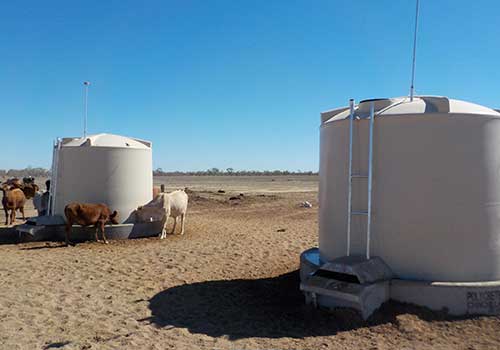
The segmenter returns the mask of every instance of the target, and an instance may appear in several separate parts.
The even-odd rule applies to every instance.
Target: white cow
[[[178,190],[170,193],[161,193],[149,203],[144,206],[138,208],[136,212],[136,220],[140,222],[163,221],[164,219],[164,223],[160,239],[164,239],[166,236],[166,229],[169,216],[174,218],[174,225],[171,233],[174,234],[178,217],[181,216],[181,230],[180,234],[184,235],[185,219],[188,202],[188,195],[182,190]]]
[[[44,191],[36,191],[33,198],[33,202],[34,206],[38,213],[38,216],[42,216],[47,215],[49,197],[49,193],[48,191],[42,192]]]

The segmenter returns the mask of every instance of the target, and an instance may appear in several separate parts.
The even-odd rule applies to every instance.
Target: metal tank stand
[[[325,263],[319,262],[319,252],[316,248],[305,252],[301,256],[301,279],[300,290],[305,294],[306,304],[310,304],[316,308],[318,307],[330,309],[341,307],[351,308],[359,311],[362,317],[366,319],[385,302],[389,299],[390,281],[393,277],[393,273],[387,264],[380,257],[373,257],[367,261],[364,256],[344,256]]]
[[[351,230],[352,216],[355,215],[367,216],[366,247],[366,260],[370,259],[371,220],[372,208],[372,188],[373,166],[373,137],[374,119],[375,115],[374,110],[374,101],[370,101],[370,114],[369,119],[370,123],[369,128],[369,155],[368,174],[357,173],[353,173],[353,167],[352,163],[353,155],[353,140],[354,118],[355,113],[354,108],[354,100],[350,99],[349,103],[350,107],[349,126],[349,173],[348,177],[349,181],[348,188],[348,201],[347,246],[346,256],[351,256],[350,246],[351,240]],[[353,210],[352,205],[352,195],[353,179],[367,178],[368,180],[367,211],[357,210]]]

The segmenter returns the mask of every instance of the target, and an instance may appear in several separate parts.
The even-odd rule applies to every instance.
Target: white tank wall
[[[479,281],[500,280],[500,118],[467,114],[446,114],[385,115],[376,118],[374,132],[373,205],[371,251],[372,256],[381,256],[399,278],[447,281]],[[321,258],[326,261],[346,255],[347,200],[348,192],[348,155],[349,121],[345,119],[326,123],[321,126],[320,159],[320,189],[319,246]],[[368,120],[355,121],[353,172],[367,172],[368,158]],[[366,216],[353,216],[351,247],[351,253],[365,255]],[[355,179],[353,187],[353,210],[366,210],[367,179]]]
[[[152,171],[152,152],[150,148],[144,149],[109,147],[83,147],[62,147],[59,151],[59,162],[57,176],[57,183],[54,214],[64,215],[64,206],[71,202],[105,203],[113,210],[117,210],[119,214],[119,222],[124,222],[137,207],[146,203],[152,199],[152,188],[153,184]]]

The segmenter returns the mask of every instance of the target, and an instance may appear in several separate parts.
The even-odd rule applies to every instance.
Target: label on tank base
[[[491,315],[496,314],[500,314],[500,290],[492,290],[488,291],[467,291],[466,293],[467,313],[472,314],[487,314]]]

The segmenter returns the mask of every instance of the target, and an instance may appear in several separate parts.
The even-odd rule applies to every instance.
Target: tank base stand
[[[446,310],[449,314],[458,316],[471,315],[500,315],[500,280],[464,282],[453,282],[410,280],[395,278],[389,268],[383,263],[382,259],[364,260],[356,257],[342,257],[326,263],[321,260],[318,248],[311,248],[302,253],[300,259],[300,275],[301,283],[300,288],[305,295],[306,302],[315,306],[331,308],[340,307],[346,307],[359,310],[363,317],[368,318],[384,301],[391,300],[423,306],[435,311]]]
[[[351,283],[330,278],[313,275],[301,283],[300,288],[305,293],[306,303],[318,307],[334,308],[341,307],[351,308],[359,311],[362,316],[365,320],[389,298],[389,281],[383,281],[365,284]]]

